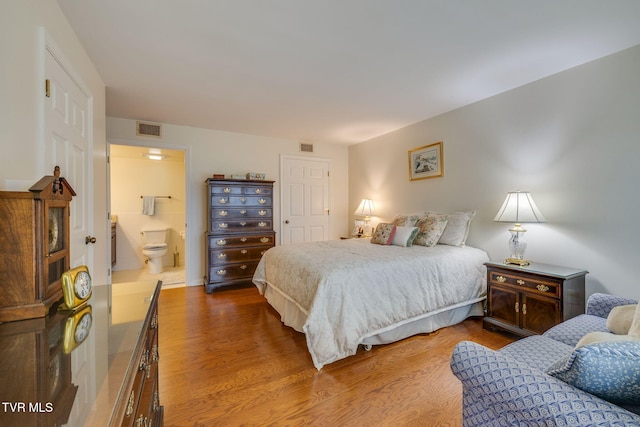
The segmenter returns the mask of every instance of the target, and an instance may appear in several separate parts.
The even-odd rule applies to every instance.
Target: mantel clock
[[[0,242],[0,316],[0,322],[41,317],[46,316],[52,305],[62,298],[61,276],[70,266],[69,205],[75,193],[67,181],[60,174],[60,168],[56,165],[53,176],[44,176],[26,192],[0,191],[0,218],[2,238]]]

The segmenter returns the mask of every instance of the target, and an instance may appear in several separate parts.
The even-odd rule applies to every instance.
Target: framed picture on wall
[[[442,177],[443,175],[443,142],[438,142],[433,144],[428,145],[409,150],[408,155],[410,181],[429,178]]]

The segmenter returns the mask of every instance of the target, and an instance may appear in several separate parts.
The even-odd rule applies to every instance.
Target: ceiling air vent
[[[159,124],[144,122],[136,121],[136,135],[142,136],[161,137],[161,125]]]
[[[308,152],[312,153],[313,151],[313,144],[309,143],[300,143],[300,151],[303,152]]]

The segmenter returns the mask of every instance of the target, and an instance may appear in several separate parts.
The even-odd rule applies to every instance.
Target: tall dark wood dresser
[[[210,178],[206,180],[206,199],[208,227],[205,235],[206,259],[206,270],[204,281],[206,293],[211,293],[214,289],[235,284],[250,283],[258,263],[265,251],[275,245],[275,233],[273,229],[273,181],[259,180],[226,180]]]

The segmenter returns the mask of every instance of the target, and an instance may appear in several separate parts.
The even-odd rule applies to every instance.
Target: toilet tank
[[[157,228],[153,229],[146,229],[142,230],[145,245],[146,244],[158,244],[166,242],[166,228]]]

